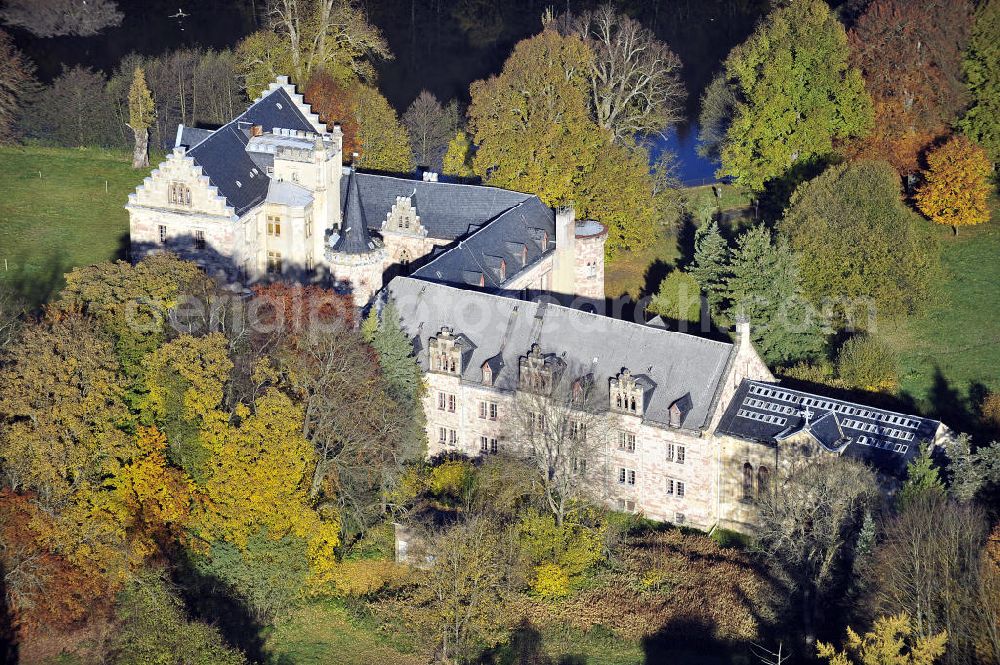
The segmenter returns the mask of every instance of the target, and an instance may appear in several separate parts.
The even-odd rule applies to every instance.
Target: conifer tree
[[[136,67],[128,97],[129,111],[129,120],[128,125],[133,131],[135,138],[135,143],[133,155],[133,168],[144,168],[149,166],[148,149],[149,128],[155,120],[155,108],[151,94],[146,82],[145,73],[141,67]]]
[[[447,150],[443,158],[443,174],[466,178],[474,175],[472,167],[472,145],[466,133],[460,130],[455,135],[448,144]]]
[[[725,279],[729,262],[729,245],[720,233],[717,223],[713,220],[698,228],[695,234],[693,262],[687,270],[697,281],[708,302],[713,316],[719,313],[725,294]]]
[[[739,237],[731,265],[732,277],[729,281],[728,297],[731,302],[728,312],[729,317],[734,320],[742,316],[750,319],[754,343],[766,361],[772,364],[789,364],[819,355],[825,345],[824,332],[811,307],[802,296],[801,279],[797,260],[783,241],[773,243],[770,231],[761,225],[750,229]]]
[[[992,162],[1000,162],[1000,38],[1000,0],[987,0],[979,4],[972,25],[970,39],[963,66],[972,100],[972,104],[959,124],[964,132],[986,150]]]

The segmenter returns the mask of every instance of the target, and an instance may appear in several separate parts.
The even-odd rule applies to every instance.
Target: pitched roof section
[[[532,267],[554,248],[555,229],[554,212],[533,195],[496,219],[418,269],[412,276],[425,280],[458,286],[469,283],[466,275],[482,272],[484,289],[500,291],[523,271]]]
[[[267,195],[270,179],[246,151],[249,126],[261,125],[266,133],[277,127],[315,133],[315,128],[303,114],[284,88],[280,87],[268,93],[253,104],[242,114],[208,136],[190,149],[187,153],[209,178],[210,182],[235,210],[236,215],[240,216],[263,201]]]
[[[345,206],[343,212],[344,224],[332,247],[333,251],[348,254],[361,254],[369,252],[376,248],[369,232],[357,184],[356,174],[352,171],[349,175],[346,185],[347,189]]]
[[[569,370],[582,376],[592,374],[598,393],[609,390],[609,381],[625,367],[646,377],[653,387],[644,416],[650,422],[669,425],[669,406],[688,394],[692,404],[682,425],[688,429],[702,429],[709,420],[712,400],[722,379],[733,345],[583,312],[549,303],[536,303],[397,276],[387,289],[399,312],[402,328],[411,337],[421,366],[427,371],[427,341],[447,325],[476,345],[463,368],[463,380],[479,384],[482,380],[482,366],[487,360],[494,371],[494,387],[510,391],[517,387],[519,360],[537,342],[543,354],[556,353]],[[609,404],[606,391],[602,402]]]
[[[940,425],[939,421],[884,410],[761,382],[746,380],[740,385],[718,426],[717,433],[749,440],[773,443],[805,430],[829,449],[835,449],[847,443],[843,454],[866,461],[885,473],[901,476],[910,460],[919,455],[923,442],[935,440]]]
[[[429,237],[446,240],[453,240],[467,235],[471,229],[484,225],[516,205],[532,197],[527,194],[483,186],[438,182],[426,182],[421,180],[371,174],[357,173],[356,178],[364,214],[370,229],[379,230],[398,197],[412,197],[422,225],[426,227]],[[342,205],[345,201],[348,173],[342,176],[341,187]],[[345,223],[354,221],[347,219]]]

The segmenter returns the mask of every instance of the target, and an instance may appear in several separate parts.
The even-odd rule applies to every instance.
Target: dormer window
[[[551,392],[555,377],[555,370],[559,361],[552,357],[546,357],[542,355],[539,344],[535,343],[527,355],[523,356],[519,362],[519,382],[521,389],[541,394],[547,394]]]
[[[500,281],[502,282],[506,280],[506,261],[503,259],[501,259],[499,269]]]
[[[493,385],[493,372],[491,368],[488,363],[484,363],[482,367],[482,382],[484,385],[491,386]]]
[[[641,416],[643,415],[643,390],[627,368],[623,368],[618,376],[610,380],[610,405],[612,410],[624,413]]]
[[[461,345],[455,337],[452,328],[444,326],[436,337],[430,337],[428,351],[431,371],[454,375],[458,375],[462,373]]]
[[[173,182],[168,185],[168,203],[172,205],[192,206],[191,190],[186,184],[178,182]]]
[[[521,261],[522,267],[526,266],[528,256],[527,245],[521,247]]]

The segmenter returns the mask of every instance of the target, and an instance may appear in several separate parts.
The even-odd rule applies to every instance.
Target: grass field
[[[1000,391],[1000,204],[995,199],[991,223],[960,230],[956,237],[948,228],[934,227],[940,239],[946,276],[926,310],[918,316],[881,323],[877,332],[898,351],[901,363],[901,394],[914,400],[924,412],[943,416],[956,426],[973,410],[983,390]]]
[[[34,304],[42,302],[62,286],[62,274],[75,267],[115,258],[127,244],[128,216],[124,208],[128,196],[148,172],[132,170],[127,154],[97,149],[69,149],[34,147],[1,147],[0,152],[0,278]]]

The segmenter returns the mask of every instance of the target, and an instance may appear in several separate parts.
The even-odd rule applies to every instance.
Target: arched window
[[[753,469],[749,461],[743,465],[743,500],[748,502],[753,500]]]
[[[190,188],[185,184],[177,182],[172,182],[168,187],[168,204],[190,206],[192,201]]]
[[[769,471],[766,467],[762,466],[758,468],[757,479],[757,492],[758,500],[765,498],[769,491]]]

